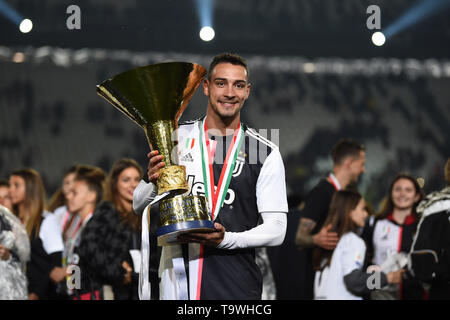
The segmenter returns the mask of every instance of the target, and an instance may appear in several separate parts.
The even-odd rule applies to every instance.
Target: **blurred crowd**
[[[124,158],[115,162],[108,174],[99,167],[88,165],[74,165],[66,170],[61,183],[61,187],[47,200],[45,187],[40,175],[35,169],[25,168],[11,172],[8,180],[1,180],[0,188],[0,299],[138,299],[138,269],[140,262],[141,220],[133,211],[132,206],[133,192],[143,175],[142,167],[133,159]]]

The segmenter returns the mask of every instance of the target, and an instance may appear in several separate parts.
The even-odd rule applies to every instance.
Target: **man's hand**
[[[33,293],[29,293],[28,298],[30,300],[39,300],[39,296],[37,294]]]
[[[50,278],[54,283],[58,283],[65,279],[67,272],[66,268],[56,267],[54,267],[50,273]]]
[[[125,269],[126,273],[124,279],[124,284],[126,284],[131,283],[132,279],[131,277],[133,270],[131,266],[125,261],[122,262],[122,267]]]
[[[332,226],[330,223],[329,225],[322,228],[319,233],[318,233],[313,236],[313,240],[314,244],[323,248],[327,250],[334,250],[339,240],[338,236],[336,232],[330,232]]]
[[[183,243],[190,243],[188,242],[198,243],[202,245],[217,247],[222,241],[224,237],[225,229],[222,225],[216,222],[214,225],[215,230],[204,232],[192,232],[180,234],[178,237],[178,240]]]
[[[0,245],[0,259],[3,260],[8,260],[10,257],[10,252],[5,246],[1,245]]]
[[[147,154],[147,156],[150,160],[149,161],[148,169],[147,173],[149,181],[156,185],[157,180],[159,177],[159,170],[165,166],[165,163],[161,160],[163,160],[163,156],[161,155],[157,155],[159,154],[158,150],[154,150]]]
[[[388,283],[393,284],[398,284],[402,283],[402,276],[405,271],[404,269],[401,269],[393,272],[389,272],[387,275],[387,279]]]

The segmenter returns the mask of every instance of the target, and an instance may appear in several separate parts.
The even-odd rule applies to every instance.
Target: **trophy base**
[[[173,245],[180,244],[177,238],[180,234],[184,233],[195,232],[210,231],[214,230],[214,222],[209,220],[197,220],[193,221],[182,222],[166,226],[160,227],[157,232],[157,242],[158,246],[168,246]]]

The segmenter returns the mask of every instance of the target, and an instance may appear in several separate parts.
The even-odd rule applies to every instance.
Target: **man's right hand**
[[[387,280],[389,284],[398,284],[402,283],[403,272],[404,273],[405,272],[404,268],[393,272],[389,272],[386,276],[387,276]]]
[[[58,267],[54,267],[50,273],[50,278],[53,282],[58,283],[65,279],[65,278],[67,274],[67,269],[65,268]]]
[[[321,229],[319,233],[313,235],[313,240],[314,244],[323,248],[327,250],[334,250],[339,240],[338,236],[336,232],[331,232],[332,225],[330,224]]]
[[[156,185],[157,181],[159,177],[159,170],[165,166],[165,163],[161,160],[163,160],[163,156],[159,154],[158,150],[153,150],[147,154],[148,159],[149,157],[149,162],[148,169],[147,173],[149,181]]]

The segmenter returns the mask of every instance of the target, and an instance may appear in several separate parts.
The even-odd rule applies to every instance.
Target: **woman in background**
[[[360,236],[360,232],[363,227],[368,216],[364,199],[358,192],[345,190],[341,190],[334,194],[330,205],[329,214],[326,219],[325,225],[332,225],[331,229],[338,234],[339,240],[336,247],[333,251],[320,248],[316,248],[314,252],[314,266],[316,271],[314,287],[314,291],[315,299],[340,300],[360,300],[369,294],[372,289],[368,286],[369,278],[373,275],[365,271],[366,244]],[[401,279],[401,271],[386,273],[382,272],[378,274],[381,286],[387,285],[389,283],[398,283]]]
[[[60,211],[58,210],[63,210],[67,213],[67,194],[72,188],[77,169],[80,165],[71,165],[64,173],[63,178],[62,185],[52,196],[49,201],[48,208],[49,211],[55,213]]]
[[[424,196],[420,186],[414,177],[407,173],[400,173],[394,178],[389,187],[387,196],[381,211],[377,216],[370,220],[365,229],[363,237],[366,239],[370,256],[373,264],[380,266],[382,270],[389,271],[406,268],[407,255],[410,251],[413,239],[413,235],[416,230],[418,222],[418,216],[416,210],[418,203],[422,200]],[[424,298],[424,292],[422,287],[418,281],[414,280],[408,272],[403,273],[403,280],[400,284],[387,286],[379,290],[374,291],[371,295],[371,299],[411,299],[415,300]]]
[[[42,180],[38,172],[33,169],[26,168],[12,172],[10,176],[10,192],[14,213],[20,220],[24,226],[30,240],[31,254],[30,260],[27,264],[27,268],[26,273],[28,281],[28,285],[29,299],[33,300],[42,299],[58,299],[56,292],[56,286],[49,276],[54,267],[61,267],[63,246],[61,239],[53,236],[57,234],[57,230],[52,230],[52,224],[46,223],[44,218],[51,214],[45,208],[46,193]]]
[[[141,167],[134,159],[124,158],[115,162],[110,171],[108,179],[107,199],[112,203],[120,217],[120,228],[121,232],[127,240],[127,250],[120,254],[121,259],[124,259],[133,270],[131,277],[131,282],[127,284],[121,284],[113,287],[115,300],[123,300],[138,299],[138,273],[135,272],[140,266],[141,232],[141,220],[139,216],[135,214],[132,207],[133,193],[139,183],[144,171]]]

